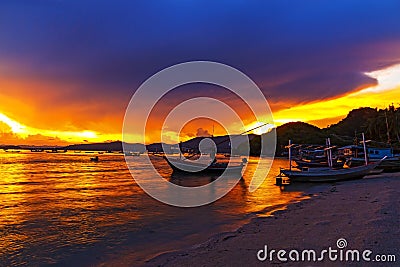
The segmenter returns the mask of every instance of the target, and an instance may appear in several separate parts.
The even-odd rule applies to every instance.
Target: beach
[[[206,242],[184,250],[162,254],[147,262],[147,266],[288,266],[364,266],[368,264],[375,266],[398,266],[400,259],[399,251],[400,243],[400,173],[384,174],[368,176],[363,179],[319,186],[311,188],[308,193],[311,197],[298,203],[290,204],[286,209],[277,211],[270,216],[254,218],[250,223],[246,224],[235,231],[222,233],[214,236]],[[295,261],[288,259],[288,253],[292,250],[300,251],[300,257],[303,250],[315,250],[317,254],[317,261]],[[330,247],[338,251],[336,260],[331,260],[326,253],[321,259],[320,252]],[[346,257],[346,250],[359,250],[360,260],[356,261],[350,256]],[[287,261],[278,260],[276,253],[282,249],[287,252],[282,259],[287,258]],[[270,257],[271,250],[275,250],[275,254]],[[362,253],[368,250],[372,253],[366,252],[364,259]],[[341,250],[344,256],[340,257]],[[292,257],[296,259],[294,252]]]

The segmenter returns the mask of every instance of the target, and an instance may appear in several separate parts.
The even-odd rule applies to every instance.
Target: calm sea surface
[[[233,230],[255,216],[264,216],[277,209],[283,208],[288,204],[303,198],[303,188],[291,187],[290,191],[282,191],[273,184],[281,166],[287,166],[287,160],[276,159],[268,177],[259,189],[251,194],[247,189],[256,166],[257,158],[251,158],[241,181],[223,198],[211,204],[198,208],[176,208],[161,203],[147,196],[135,183],[127,167],[122,154],[101,154],[99,162],[91,162],[89,158],[98,154],[78,153],[35,153],[21,151],[20,153],[0,152],[0,266],[21,265],[73,265],[82,266],[95,265],[124,264],[136,265],[160,253],[183,248],[205,241],[215,233]],[[171,177],[172,172],[163,159],[155,157],[153,162],[165,178]],[[150,175],[150,168],[144,164],[143,157],[135,157],[135,172],[141,175]],[[203,177],[190,177],[190,183],[202,183]],[[185,179],[180,177],[183,184]]]

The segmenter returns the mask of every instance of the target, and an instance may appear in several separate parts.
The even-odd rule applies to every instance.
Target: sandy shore
[[[364,266],[368,263],[363,259],[361,253],[365,250],[371,250],[372,254],[365,256],[373,261],[367,265],[380,266],[400,266],[400,173],[396,174],[385,174],[370,176],[360,180],[339,183],[330,185],[315,193],[312,198],[289,206],[286,210],[274,212],[273,216],[253,219],[250,223],[245,225],[234,232],[219,234],[206,242],[183,251],[163,254],[146,263],[150,266],[281,266]],[[272,255],[273,259],[268,258],[261,262],[257,257],[257,253],[267,245],[268,256],[272,249],[277,251],[282,249],[288,252],[281,258],[288,258],[288,253],[292,250],[300,251],[300,260],[302,251],[306,249],[316,250],[318,259],[322,250],[331,248],[338,249],[337,240],[343,237],[347,242],[347,246],[340,250],[356,250],[360,251],[360,261],[356,262],[348,260],[343,255],[343,261],[330,261],[326,253],[322,262],[294,262],[290,260],[283,262],[277,259],[276,252]],[[395,255],[396,263],[377,263],[374,258],[377,254],[384,255]],[[259,257],[263,257],[265,253],[261,252]]]

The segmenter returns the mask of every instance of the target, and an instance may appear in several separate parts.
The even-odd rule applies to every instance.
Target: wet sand
[[[310,199],[290,205],[287,209],[275,212],[273,216],[256,218],[236,231],[218,234],[206,242],[181,251],[166,253],[147,262],[147,266],[270,266],[311,266],[342,266],[346,265],[357,266],[363,266],[367,263],[361,258],[359,262],[339,261],[331,262],[327,255],[322,262],[280,262],[275,254],[272,261],[268,258],[264,261],[257,260],[257,252],[268,245],[268,253],[273,249],[289,251],[293,249],[300,251],[307,249],[312,249],[319,252],[330,247],[337,249],[337,239],[344,238],[347,242],[347,246],[343,250],[352,250],[356,249],[362,252],[367,249],[373,251],[370,257],[373,261],[376,254],[386,254],[395,255],[396,262],[381,264],[385,266],[398,266],[400,259],[399,249],[400,245],[400,173],[369,176],[361,180],[344,182],[318,187],[316,192],[308,192],[313,195]],[[373,266],[381,265],[374,261]]]

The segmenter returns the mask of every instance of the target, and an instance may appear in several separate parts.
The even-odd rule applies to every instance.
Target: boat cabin
[[[300,158],[311,160],[321,159],[322,158],[326,158],[326,155],[325,150],[321,149],[317,149],[313,150],[306,149],[304,150],[300,150]]]
[[[393,157],[393,150],[390,148],[377,148],[369,147],[371,148],[367,148],[368,158],[373,159],[380,159],[386,156],[389,157]],[[364,150],[362,146],[349,145],[351,146],[346,146],[338,149],[341,155],[345,156],[346,157],[360,157],[364,155]]]

